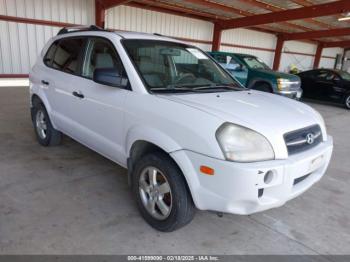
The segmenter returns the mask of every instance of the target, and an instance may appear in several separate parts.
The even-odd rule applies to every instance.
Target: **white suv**
[[[46,147],[60,144],[62,132],[122,166],[128,168],[129,180],[142,216],[152,226],[161,231],[171,231],[183,226],[191,221],[196,209],[239,214],[249,214],[280,206],[307,190],[324,175],[331,157],[333,145],[331,136],[327,136],[324,122],[320,114],[305,104],[283,97],[243,88],[223,69],[203,51],[191,45],[169,38],[156,35],[126,32],[109,32],[93,27],[63,29],[45,47],[30,74],[31,114],[38,142]]]

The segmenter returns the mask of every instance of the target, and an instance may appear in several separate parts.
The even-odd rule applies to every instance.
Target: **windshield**
[[[154,92],[170,92],[174,91],[178,92],[193,91],[199,92],[216,90],[220,89],[226,91],[242,89],[229,74],[212,60],[203,52],[195,47],[179,43],[151,40],[139,40],[130,39],[123,40],[123,44],[130,58],[134,63],[148,90]]]
[[[350,81],[350,74],[348,72],[344,71],[337,71],[337,72],[340,76],[341,78],[347,81]]]
[[[250,56],[246,56],[248,57],[243,57],[244,62],[245,61],[249,68],[256,69],[263,69],[270,70],[270,68],[262,61],[258,58]]]

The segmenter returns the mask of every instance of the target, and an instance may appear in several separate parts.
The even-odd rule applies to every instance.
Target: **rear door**
[[[49,72],[50,80],[45,80],[50,88],[48,94],[52,108],[54,121],[58,129],[74,137],[76,137],[79,133],[79,127],[76,122],[76,116],[75,114],[77,106],[77,98],[73,93],[80,82],[81,78],[79,77],[81,65],[85,44],[87,39],[83,37],[71,37],[67,38],[64,38],[58,41],[53,60],[50,64]]]

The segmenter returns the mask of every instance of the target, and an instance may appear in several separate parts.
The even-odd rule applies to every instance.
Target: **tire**
[[[265,83],[258,83],[254,85],[252,89],[265,92],[272,93],[272,90],[269,84]]]
[[[350,94],[346,95],[346,96],[344,100],[344,105],[346,109],[350,110]]]
[[[57,130],[53,127],[45,107],[39,100],[34,100],[33,102],[33,106],[31,111],[32,117],[32,121],[36,136],[39,143],[43,146],[55,146],[60,144],[61,142],[62,137],[62,133]]]
[[[195,214],[195,207],[183,175],[176,164],[165,153],[157,152],[145,156],[136,163],[133,175],[133,190],[139,210],[143,218],[154,228],[163,232],[170,232],[180,228],[191,222]],[[151,183],[156,185],[151,189],[150,177],[155,177],[156,183]],[[155,172],[155,176],[149,175]],[[147,203],[150,205],[146,208]],[[156,204],[150,204],[154,202]],[[153,210],[152,212],[148,210]]]

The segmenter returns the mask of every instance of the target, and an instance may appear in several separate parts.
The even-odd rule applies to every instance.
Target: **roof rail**
[[[60,30],[57,35],[60,35],[68,33],[84,31],[107,31],[100,27],[93,25],[89,25],[91,26],[81,26],[69,27],[65,27]]]

